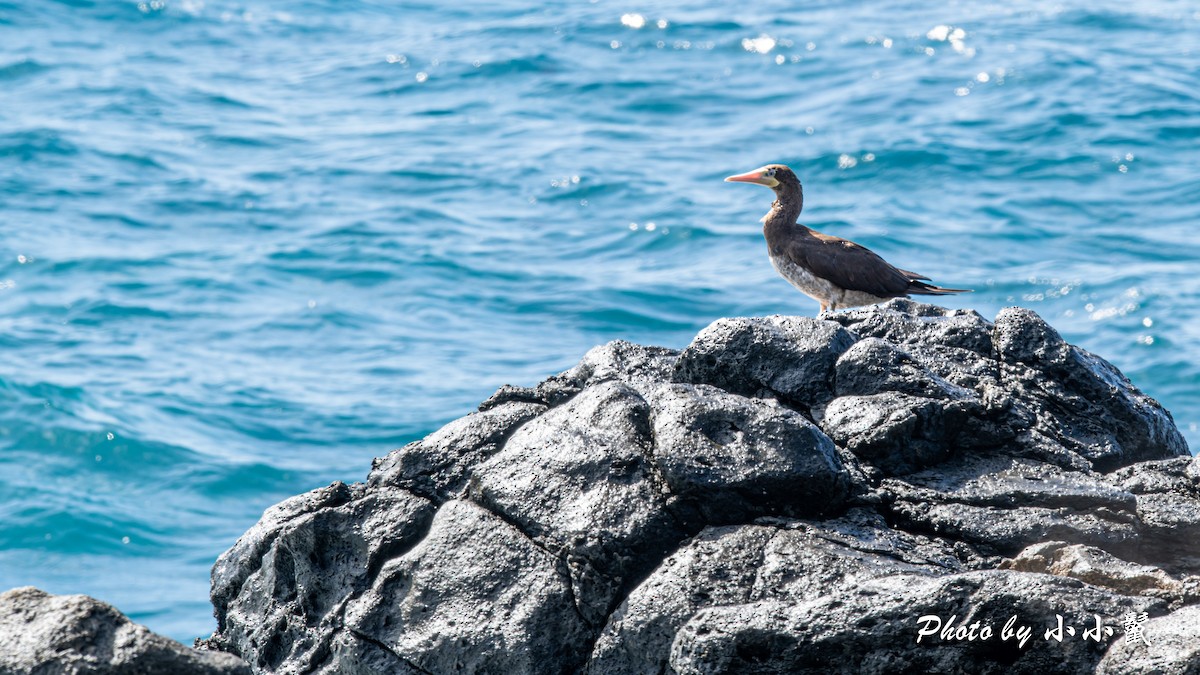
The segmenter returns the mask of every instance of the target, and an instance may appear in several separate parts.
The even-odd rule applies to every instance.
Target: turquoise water
[[[1034,2],[926,7],[926,3],[756,2],[729,9],[697,9],[693,3],[582,2],[551,8],[503,1],[460,6],[438,3],[28,0],[0,5],[0,589],[30,583],[56,593],[87,593],[111,602],[151,628],[185,641],[212,631],[207,574],[215,558],[279,499],[337,480],[362,480],[371,460],[468,412],[502,383],[529,384],[573,364],[591,346],[618,338],[679,348],[715,317],[816,311],[816,305],[778,279],[767,261],[757,220],[770,206],[769,191],[720,180],[775,160],[792,164],[806,185],[805,223],[862,242],[901,266],[977,293],[942,300],[990,316],[1015,303],[1040,312],[1070,340],[1104,356],[1171,409],[1193,448],[1200,447],[1200,82],[1200,12],[1188,2]]]

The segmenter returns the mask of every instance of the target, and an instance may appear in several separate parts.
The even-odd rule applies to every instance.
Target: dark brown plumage
[[[928,283],[928,277],[894,267],[872,251],[851,241],[815,231],[796,222],[803,208],[803,190],[799,180],[788,166],[771,164],[747,173],[729,177],[725,181],[754,183],[770,187],[775,193],[776,199],[767,215],[762,220],[770,258],[777,271],[798,289],[818,301],[822,311],[872,304],[891,298],[911,295],[943,295],[971,291],[941,287]]]

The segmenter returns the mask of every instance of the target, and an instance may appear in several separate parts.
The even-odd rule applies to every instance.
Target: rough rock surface
[[[23,587],[0,593],[0,673],[7,675],[140,675],[161,674],[196,675],[248,675],[252,672],[246,663],[229,654],[193,649],[153,633],[143,626],[134,623],[110,605],[82,595],[54,596],[32,587]]]
[[[821,318],[773,317],[718,320],[681,351],[616,342],[594,349],[575,367],[532,387],[502,387],[475,412],[377,461],[363,484],[335,484],[275,505],[214,567],[212,595],[219,627],[210,644],[246,658],[256,673],[817,673],[962,672],[1200,672],[1194,628],[1200,620],[1200,469],[1166,411],[1100,358],[1067,343],[1032,311],[1008,308],[991,323],[976,314],[900,300]],[[1140,629],[1154,648],[1128,639]]]

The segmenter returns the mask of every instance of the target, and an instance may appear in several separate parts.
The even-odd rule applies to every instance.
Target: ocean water
[[[187,642],[214,629],[207,593],[209,567],[272,503],[334,480],[362,480],[372,460],[468,412],[502,383],[528,385],[572,365],[592,346],[617,338],[680,348],[716,317],[816,312],[817,306],[778,278],[768,263],[758,221],[772,201],[767,190],[721,179],[777,160],[793,166],[807,187],[804,223],[866,244],[898,265],[977,292],[940,301],[992,317],[1005,305],[1032,307],[1074,342],[1107,358],[1171,410],[1194,449],[1200,446],[1200,12],[1192,2],[934,3],[764,0],[716,9],[683,2],[467,3],[28,0],[0,2],[0,589],[27,584],[106,599],[155,630]]]

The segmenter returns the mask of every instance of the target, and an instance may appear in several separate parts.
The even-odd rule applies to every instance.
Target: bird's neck
[[[803,202],[802,197],[798,198],[791,195],[779,195],[772,205],[771,209],[763,219],[764,226],[787,228],[795,224],[802,210]]]

